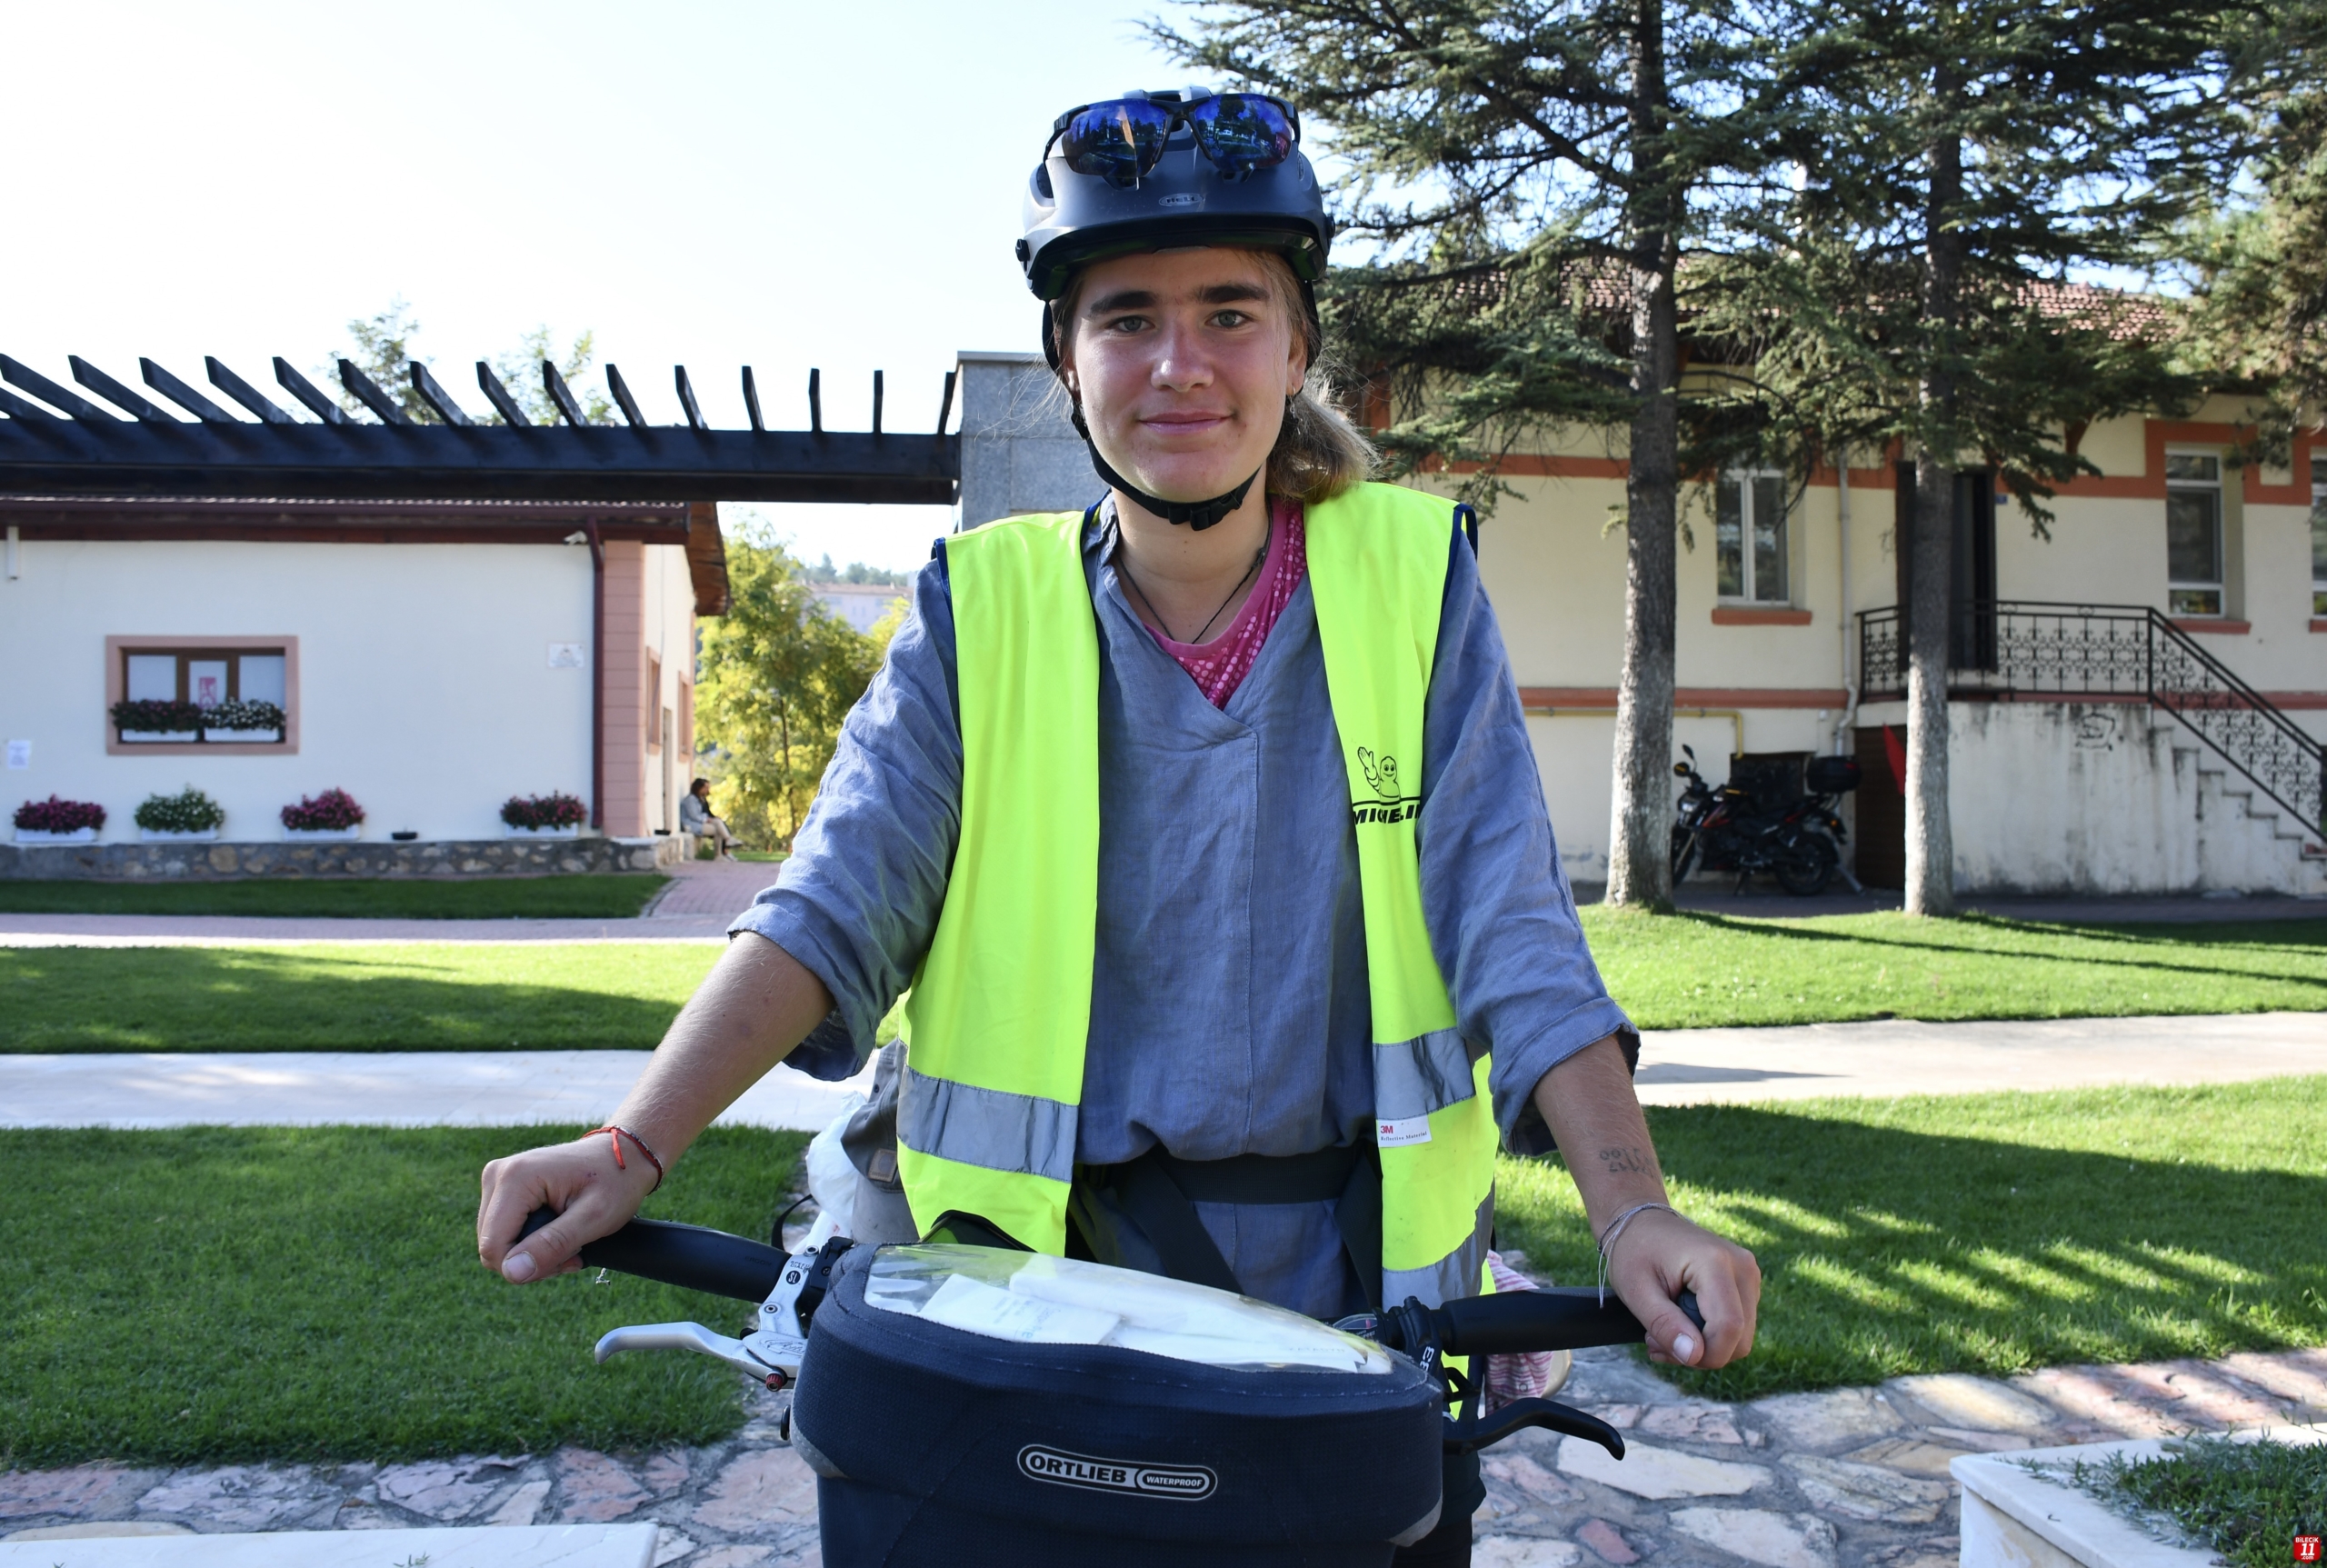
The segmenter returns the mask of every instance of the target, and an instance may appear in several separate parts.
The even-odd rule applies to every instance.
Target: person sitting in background
[[[699,777],[694,780],[688,794],[681,800],[679,811],[680,825],[683,832],[700,838],[708,838],[716,845],[718,853],[724,858],[734,858],[735,837],[721,818],[712,813],[709,804],[710,780]]]

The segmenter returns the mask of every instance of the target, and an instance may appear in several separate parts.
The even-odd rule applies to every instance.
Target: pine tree
[[[1676,554],[1681,476],[1695,464],[1683,440],[1681,255],[1721,244],[1727,207],[1761,199],[1753,180],[1793,107],[1774,93],[1760,15],[1726,0],[1213,0],[1190,35],[1159,29],[1158,39],[1194,63],[1280,93],[1333,133],[1333,151],[1353,165],[1360,183],[1343,203],[1343,235],[1377,247],[1371,264],[1338,268],[1323,292],[1331,325],[1358,365],[1388,380],[1397,417],[1383,444],[1403,468],[1478,464],[1465,489],[1477,501],[1495,495],[1494,460],[1530,435],[1566,424],[1628,430],[1626,635],[1619,692],[1608,900],[1618,904],[1669,906]]]
[[[1954,911],[1947,743],[1954,506],[1959,473],[1992,473],[2042,530],[2055,484],[2092,466],[2074,451],[2085,423],[2122,414],[2166,412],[2195,391],[2169,364],[2165,314],[2151,302],[2074,284],[2081,272],[2141,265],[2228,171],[2240,142],[2224,44],[2233,6],[2221,0],[1813,0],[1803,8],[1785,66],[1805,114],[1788,133],[1799,190],[1773,217],[1761,254],[1726,268],[1703,329],[1733,338],[1754,365],[1762,440],[1797,454],[1901,447],[1913,470],[1913,508],[1899,544],[1909,589],[1902,608],[1908,646],[1907,909],[1930,915]]]
[[[2190,225],[2175,253],[2192,292],[2184,367],[2246,394],[2257,403],[2253,455],[2288,462],[2292,437],[2301,429],[2319,430],[2327,419],[2327,0],[2302,0],[2278,8],[2239,38],[2234,54],[2247,89],[2241,94],[2254,131],[2245,180],[2231,198],[2211,205]]]

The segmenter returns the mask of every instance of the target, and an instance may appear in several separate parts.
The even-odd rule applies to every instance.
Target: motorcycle
[[[1676,886],[1696,868],[1736,872],[1736,891],[1742,892],[1749,876],[1768,874],[1791,894],[1812,897],[1823,892],[1838,872],[1855,892],[1861,885],[1841,864],[1841,845],[1847,841],[1847,827],[1835,809],[1840,795],[1857,787],[1860,769],[1853,758],[1822,755],[1810,760],[1803,773],[1807,790],[1778,802],[1757,804],[1750,792],[1733,783],[1713,785],[1698,769],[1693,747],[1682,746],[1688,760],[1674,764],[1675,774],[1686,781],[1672,831],[1672,875]]]
[[[636,1220],[581,1251],[583,1263],[755,1303],[754,1329],[738,1339],[690,1322],[615,1328],[597,1343],[597,1361],[627,1350],[683,1349],[715,1358],[771,1389],[795,1391],[780,1429],[817,1475],[822,1560],[832,1568],[1005,1563],[1027,1568],[1150,1567],[1196,1561],[1263,1568],[1302,1563],[1380,1568],[1438,1523],[1444,1454],[1471,1453],[1535,1425],[1625,1453],[1623,1434],[1593,1414],[1548,1399],[1519,1399],[1485,1413],[1464,1358],[1641,1342],[1643,1328],[1618,1301],[1593,1289],[1552,1289],[1400,1306],[1329,1325],[1224,1291],[1099,1264],[993,1246],[934,1243],[870,1246],[836,1234],[792,1254],[747,1238],[684,1224]],[[527,1234],[554,1216],[544,1207],[528,1219]],[[1679,1304],[1703,1328],[1693,1295]]]

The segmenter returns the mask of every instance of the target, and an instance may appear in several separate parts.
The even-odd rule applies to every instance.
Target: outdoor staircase
[[[2172,774],[2190,777],[2199,834],[2200,886],[2219,890],[2269,887],[2292,893],[2327,896],[2327,749],[2169,618],[2152,607],[1996,601],[1959,606],[1951,634],[1951,702],[2141,703],[2153,724],[2167,720]],[[1906,686],[1906,648],[1903,619],[1895,606],[1860,614],[1861,700],[1903,700]]]
[[[2222,890],[2273,885],[2296,896],[2327,897],[2327,849],[2319,832],[2302,824],[2241,770],[2233,769],[2188,732],[2177,727],[2168,733],[2177,764],[2189,766],[2194,777],[2202,885]]]

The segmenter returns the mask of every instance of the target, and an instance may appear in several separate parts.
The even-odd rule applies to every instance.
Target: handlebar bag
[[[794,1442],[818,1475],[824,1562],[831,1568],[943,1563],[951,1568],[1185,1564],[1386,1568],[1396,1546],[1424,1535],[1439,1517],[1443,1419],[1438,1385],[1408,1358],[1296,1314],[1219,1290],[1075,1260],[972,1246],[921,1244],[850,1251],[814,1318],[793,1410]]]

